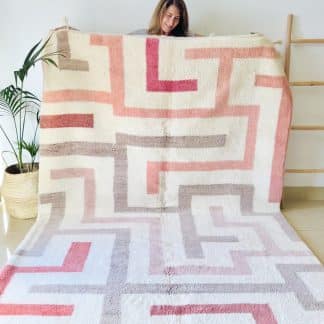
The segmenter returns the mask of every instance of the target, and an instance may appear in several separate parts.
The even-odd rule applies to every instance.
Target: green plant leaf
[[[17,84],[17,79],[18,79],[22,82],[23,82],[26,75],[27,75],[24,70],[25,69],[21,69],[14,71],[16,86]]]
[[[7,115],[11,116],[15,130],[15,140],[10,139],[6,130],[0,123],[0,132],[6,139],[10,145],[13,154],[15,155],[20,172],[27,172],[31,170],[24,170],[23,156],[22,151],[24,150],[30,153],[32,169],[35,162],[35,158],[39,149],[39,144],[36,144],[37,135],[37,131],[39,127],[40,119],[40,111],[39,113],[40,99],[33,93],[23,89],[25,77],[26,78],[31,67],[35,66],[37,62],[41,61],[54,66],[57,67],[56,62],[51,58],[54,56],[65,56],[59,51],[55,51],[47,53],[42,53],[50,40],[51,36],[41,45],[42,41],[37,42],[28,52],[21,67],[13,72],[14,75],[15,85],[10,85],[0,91],[0,116]],[[26,118],[27,114],[33,114],[36,120],[31,123],[35,126],[34,130],[33,141],[27,142],[24,137],[25,135],[24,131],[26,123],[30,120]]]
[[[56,67],[58,67],[57,63],[52,59],[48,58],[44,58],[43,61],[48,64],[50,63],[51,64],[55,66]]]
[[[39,124],[40,122],[40,111],[38,110],[36,114],[37,123]]]
[[[22,90],[21,88],[11,85],[0,91],[0,109],[15,116],[23,109],[27,108],[28,105],[32,104],[39,105],[40,100],[32,92]]]
[[[18,144],[21,145],[22,149],[26,150],[30,155],[32,159],[36,156],[39,150],[39,144],[37,144],[34,142],[30,142],[22,141],[22,142]]]
[[[34,65],[36,63],[37,59],[44,49],[50,40],[51,36],[43,43],[43,44],[35,53],[34,55],[30,57],[30,59],[26,62],[26,66]]]
[[[49,40],[49,38],[38,50],[38,48],[42,41],[40,41],[33,46],[32,48],[28,53],[24,61],[22,68],[16,71],[15,72],[21,82],[23,82],[23,81],[27,75],[30,68],[35,65],[36,62],[40,54],[47,44]]]
[[[37,43],[36,43],[28,53],[24,61],[23,66],[28,65],[28,63],[30,59],[34,52],[41,42],[43,40],[41,40]]]

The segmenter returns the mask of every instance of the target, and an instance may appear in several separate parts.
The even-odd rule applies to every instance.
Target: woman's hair
[[[187,36],[189,27],[189,23],[188,14],[185,2],[182,0],[160,0],[155,9],[152,16],[148,31],[148,34],[161,35],[162,33],[161,24],[161,20],[165,13],[168,8],[173,5],[177,7],[180,13],[180,19],[178,25],[171,31],[170,36]]]

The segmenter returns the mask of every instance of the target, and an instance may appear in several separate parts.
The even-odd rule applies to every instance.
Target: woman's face
[[[162,34],[165,35],[169,35],[175,27],[179,24],[180,18],[180,12],[178,8],[174,5],[170,5],[165,12],[161,19],[161,26]]]

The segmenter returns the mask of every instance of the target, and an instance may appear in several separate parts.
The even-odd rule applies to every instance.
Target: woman
[[[175,36],[188,36],[189,32],[189,25],[188,14],[185,2],[182,0],[160,0],[155,9],[153,13],[148,31],[148,34],[158,35]]]

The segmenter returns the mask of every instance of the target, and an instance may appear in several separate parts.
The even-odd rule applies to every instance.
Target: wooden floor
[[[299,201],[288,201],[284,203],[282,212],[289,222],[314,253],[321,261],[324,265],[324,201],[316,200]],[[0,205],[1,208],[0,213],[0,267],[5,264],[8,259],[25,236],[33,224],[35,220],[21,220],[8,217],[2,210],[2,206]]]
[[[315,200],[303,201],[297,200],[299,201],[289,201],[285,202],[282,212],[288,221],[313,252],[320,260],[324,264],[324,200]]]

